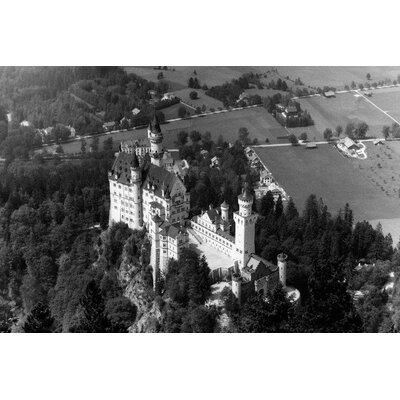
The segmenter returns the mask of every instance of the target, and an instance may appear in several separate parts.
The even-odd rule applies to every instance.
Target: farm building
[[[326,91],[328,92],[324,92],[324,96],[328,98],[332,98],[335,97],[335,92],[331,91]]]
[[[105,122],[103,125],[103,130],[107,132],[107,131],[111,131],[115,128],[115,124],[116,125],[114,121],[109,121],[111,122]]]
[[[357,144],[350,138],[348,137],[346,137],[340,141],[341,144],[345,146],[348,150],[358,150],[359,148]]]
[[[131,110],[133,111],[131,111],[134,116],[138,115],[141,111],[139,110],[141,109],[135,108],[133,109]]]
[[[311,142],[306,144],[306,149],[316,149],[317,147],[316,143]]]
[[[176,97],[174,93],[165,93],[162,98],[161,101],[167,100],[171,100],[175,98]]]
[[[268,171],[264,169],[264,170],[261,171],[260,176],[260,180],[259,182],[260,186],[269,185],[271,184],[273,180],[272,179],[272,174]]]
[[[219,157],[215,156],[211,159],[210,167],[219,167],[220,161]]]

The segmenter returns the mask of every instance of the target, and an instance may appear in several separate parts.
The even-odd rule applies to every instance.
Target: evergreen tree
[[[110,322],[105,314],[105,306],[103,297],[99,288],[97,284],[93,279],[88,284],[84,295],[81,300],[81,305],[83,309],[84,315],[84,319],[82,323],[81,328],[83,332],[94,333],[102,333],[110,331]]]
[[[42,303],[38,303],[28,315],[26,321],[23,326],[24,332],[29,333],[48,333],[52,332],[52,328],[53,326],[54,320],[47,305]]]
[[[269,213],[273,211],[274,209],[275,204],[273,195],[271,191],[268,191],[265,196],[264,195],[259,203],[258,212],[261,216],[265,217],[269,215]]]

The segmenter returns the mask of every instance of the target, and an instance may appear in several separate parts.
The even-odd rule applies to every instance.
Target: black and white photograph
[[[400,67],[278,67],[266,66],[28,67],[2,67],[0,71],[1,127],[0,219],[1,323],[2,332],[110,332],[226,333],[297,332],[397,332],[400,328],[398,267],[400,260],[398,249],[400,226]]]
[[[265,4],[256,0],[241,4],[168,2],[59,2],[40,1],[4,5],[0,67],[0,334],[0,351],[7,398],[149,398],[182,399],[271,397],[307,399],[374,398],[393,396],[400,325],[400,60],[396,55],[398,10],[385,3],[361,6],[340,0],[329,8],[316,1]]]

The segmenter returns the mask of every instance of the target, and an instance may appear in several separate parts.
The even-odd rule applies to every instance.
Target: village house
[[[220,163],[220,158],[216,156],[214,156],[211,160],[210,166],[211,168],[216,167],[216,168],[219,167]]]
[[[115,130],[116,123],[113,121],[109,121],[111,122],[105,122],[103,125],[103,129],[105,132],[109,132],[113,130],[114,128]]]
[[[161,99],[161,101],[170,100],[174,99],[176,97],[174,93],[165,93]]]
[[[327,91],[325,92],[324,93],[324,97],[328,98],[332,98],[336,97],[335,94],[335,92],[331,91]]]

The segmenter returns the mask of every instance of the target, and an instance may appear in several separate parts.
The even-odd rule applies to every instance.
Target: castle
[[[253,197],[247,185],[238,197],[239,210],[232,214],[235,225],[235,237],[229,233],[229,205],[224,201],[219,208],[212,208],[189,220],[190,194],[185,187],[174,160],[163,146],[163,134],[156,116],[148,126],[148,136],[149,144],[129,142],[122,143],[109,173],[110,203],[109,222],[125,222],[132,230],[146,228],[151,244],[151,257],[150,262],[153,269],[153,279],[155,286],[159,277],[165,270],[170,259],[178,259],[183,249],[189,246],[189,231],[203,242],[231,258],[232,266],[229,275],[233,276],[232,287],[233,291],[240,299],[241,282],[249,283],[252,290],[267,292],[276,285],[278,267],[255,255],[255,225],[258,215],[252,211]],[[145,154],[150,155],[150,166],[143,162]]]

